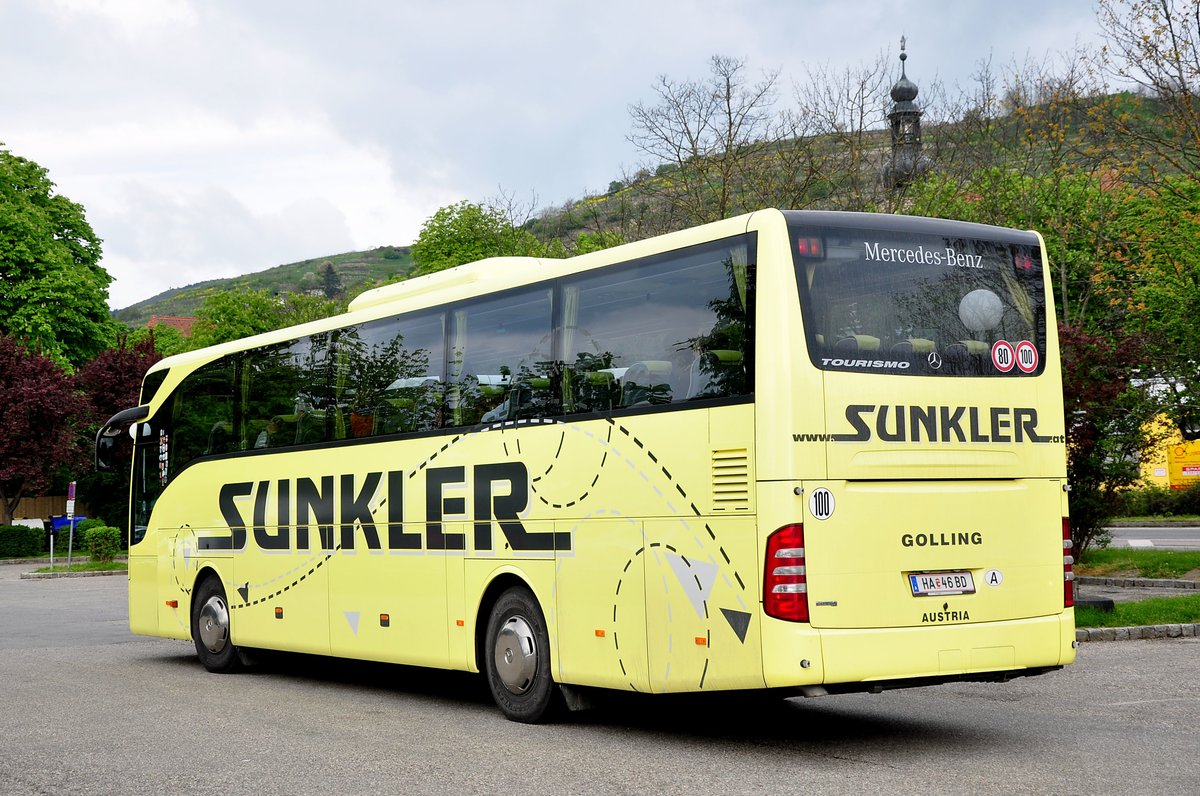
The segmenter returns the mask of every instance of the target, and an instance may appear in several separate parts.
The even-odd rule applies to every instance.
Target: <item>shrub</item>
[[[43,552],[43,544],[45,532],[41,529],[22,526],[0,526],[0,558],[22,557],[37,555]]]
[[[76,524],[75,529],[76,533],[79,534],[82,540],[84,532],[93,528],[106,526],[108,524],[101,518],[88,518]]]
[[[111,562],[121,550],[121,533],[119,529],[111,526],[101,526],[87,529],[82,536],[84,546],[93,562]]]
[[[1120,493],[1120,504],[1118,508],[1119,513],[1128,516],[1139,516],[1143,517],[1171,515],[1175,513],[1175,495],[1168,487],[1149,485],[1144,487],[1133,489]]]
[[[1175,508],[1177,514],[1200,515],[1200,484],[1193,484],[1186,488],[1175,492]]]

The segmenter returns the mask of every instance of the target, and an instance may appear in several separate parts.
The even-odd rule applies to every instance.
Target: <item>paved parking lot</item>
[[[1049,793],[1195,793],[1196,716],[1200,713],[1200,639],[1085,644],[1079,663],[1054,674],[1002,684],[961,684],[869,695],[783,700],[732,695],[721,699],[612,696],[599,711],[572,715],[565,723],[535,727],[512,724],[498,714],[477,677],[303,656],[279,656],[254,673],[232,676],[210,675],[200,667],[188,642],[133,637],[125,629],[124,577],[22,582],[10,567],[0,567],[0,677],[7,707],[0,714],[0,794],[60,794],[603,793]]]

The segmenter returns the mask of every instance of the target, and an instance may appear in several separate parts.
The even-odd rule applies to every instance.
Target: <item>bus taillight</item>
[[[783,526],[767,538],[763,601],[765,613],[769,616],[788,621],[809,622],[803,530],[803,524]]]
[[[1074,579],[1073,568],[1074,559],[1072,553],[1073,542],[1071,538],[1069,518],[1063,516],[1062,521],[1063,549],[1064,591],[1064,608],[1074,607],[1074,590],[1073,583]]]

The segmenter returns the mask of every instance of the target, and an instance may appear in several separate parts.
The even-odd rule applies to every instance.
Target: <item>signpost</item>
[[[68,519],[69,531],[68,560],[68,570],[72,562],[75,507],[75,502],[76,482],[73,481],[68,484],[68,492],[66,506],[66,510]]]

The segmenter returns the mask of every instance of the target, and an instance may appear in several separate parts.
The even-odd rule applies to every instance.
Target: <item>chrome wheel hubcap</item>
[[[537,670],[538,654],[534,632],[526,620],[520,616],[513,616],[508,619],[500,629],[497,635],[494,652],[496,671],[501,681],[510,692],[519,695],[526,693],[532,685]]]
[[[209,652],[218,654],[227,646],[229,634],[229,615],[227,607],[223,599],[217,595],[212,595],[203,605],[200,610],[198,625],[200,640]]]

